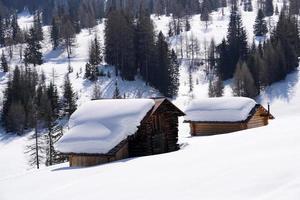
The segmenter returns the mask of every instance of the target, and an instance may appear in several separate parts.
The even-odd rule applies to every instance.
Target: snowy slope
[[[114,163],[88,168],[68,168],[66,164],[59,165],[39,170],[31,170],[22,175],[0,179],[0,200],[12,199],[16,200],[21,199],[43,200],[52,199],[86,199],[90,200],[102,198],[107,199],[176,199],[232,199],[285,200],[283,199],[295,200],[299,198],[300,192],[300,142],[299,127],[300,111],[299,107],[300,95],[300,83],[291,84],[295,77],[299,78],[299,72],[295,72],[288,77],[288,79],[273,86],[272,91],[284,90],[288,84],[290,93],[280,98],[270,95],[278,100],[271,102],[276,119],[268,126],[260,128],[246,130],[230,134],[207,137],[185,137],[185,132],[182,128],[180,142],[186,143],[180,151],[166,154],[123,160]],[[14,192],[17,187],[19,192]]]
[[[72,169],[67,167],[68,163],[38,170],[29,170],[24,152],[24,148],[27,143],[26,137],[11,136],[7,137],[0,133],[0,200],[10,200],[29,199],[33,200],[62,199],[85,199],[89,200],[98,199],[185,199],[244,199],[297,200],[300,195],[300,139],[298,122],[300,118],[300,94],[299,71],[289,74],[286,80],[271,86],[256,100],[264,106],[270,101],[272,114],[276,117],[269,126],[225,135],[206,137],[189,137],[189,125],[180,123],[179,142],[184,145],[181,151],[160,155],[124,160],[100,166],[80,169]],[[70,76],[74,88],[78,94],[78,105],[90,99],[93,87],[92,83],[83,79],[84,67],[87,60],[89,40],[94,36],[84,29],[76,38],[76,45],[71,61],[74,71]],[[99,81],[104,97],[112,97],[117,80],[122,96],[125,92],[127,97],[146,97],[159,95],[156,90],[148,86],[139,78],[133,82],[122,81],[119,77],[115,77],[112,67],[102,67],[104,72],[111,72],[112,78],[100,77]],[[203,66],[193,72],[194,91],[190,93],[188,87],[188,62],[183,61],[180,70],[180,82],[179,95],[173,102],[184,110],[192,98],[202,98],[207,97],[208,82],[203,71]],[[182,36],[193,35],[199,38],[202,50],[204,41],[209,42],[212,37],[218,44],[226,34],[229,17],[229,9],[225,9],[225,17],[221,17],[221,12],[214,12],[211,17],[213,21],[206,31],[204,23],[199,21],[200,15],[195,15],[192,20],[192,30]],[[49,39],[48,27],[45,27],[44,56],[45,64],[39,67],[39,71],[44,71],[49,81],[52,77],[53,68],[55,72],[55,81],[61,88],[64,76],[67,71],[67,55],[62,49],[52,51]],[[243,22],[247,29],[249,41],[253,38],[253,26],[256,13],[256,4],[254,3],[254,12],[247,13],[242,11]],[[169,18],[164,16],[159,19],[154,17],[156,29],[161,30],[167,35]],[[19,21],[22,28],[30,27],[32,21],[32,16],[22,12]],[[18,47],[14,47],[14,59],[10,61],[11,65],[20,64],[18,57]],[[7,75],[0,74],[0,90],[4,91]],[[97,30],[102,41],[103,23],[92,29],[92,34]],[[230,81],[227,81],[225,91],[225,96],[231,96]],[[179,42],[174,38],[170,38],[170,42],[175,49]],[[277,18],[270,19],[271,24],[276,22]],[[79,73],[78,79],[75,73]]]
[[[99,38],[103,44],[103,34],[104,24],[102,23],[92,29],[91,32],[88,30],[84,30],[76,36],[76,44],[73,50],[71,62],[74,72],[69,75],[74,89],[77,94],[78,98],[77,104],[80,105],[84,102],[89,101],[92,97],[92,95],[94,84],[89,81],[84,79],[84,73],[85,65],[88,60],[88,52],[90,41],[93,37],[95,33],[98,33]],[[4,131],[0,130],[0,172],[6,172],[1,174],[0,173],[0,178],[11,176],[25,172],[31,168],[28,164],[26,155],[24,155],[25,147],[28,142],[26,136],[21,137],[17,136],[10,137],[5,135]],[[121,96],[128,98],[136,98],[161,96],[157,90],[145,84],[145,82],[138,76],[135,81],[125,81],[115,75],[113,66],[101,66],[100,70],[106,74],[110,73],[111,79],[106,76],[100,77],[97,82],[100,86],[103,98],[112,98],[115,88],[115,84],[117,81]],[[48,81],[52,81],[53,76],[60,92],[62,92],[62,88],[64,77],[68,70],[68,64],[67,53],[62,49],[52,50],[52,47],[49,34],[49,27],[45,26],[43,29],[45,38],[42,45],[43,56],[44,64],[36,68],[39,73],[44,72]],[[33,18],[28,12],[25,11],[18,15],[18,22],[21,28],[28,29],[32,26]],[[13,48],[13,58],[9,62],[12,71],[16,65],[23,65],[19,58],[19,52],[22,45],[15,45]],[[2,103],[3,95],[9,75],[0,72],[0,100]],[[0,48],[0,52],[4,51],[7,56],[8,48]],[[4,160],[9,160],[5,163],[1,162]]]

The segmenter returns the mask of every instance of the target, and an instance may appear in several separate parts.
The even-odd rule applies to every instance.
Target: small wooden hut
[[[189,106],[185,112],[186,114],[184,122],[190,124],[191,136],[201,136],[221,134],[233,132],[242,130],[247,129],[259,127],[267,125],[269,119],[274,119],[273,115],[270,114],[270,108],[266,109],[261,105],[256,103],[254,100],[248,98],[242,97],[224,97],[220,98],[211,98],[200,100],[194,100]]]
[[[57,150],[69,156],[70,166],[91,166],[110,162],[126,158],[170,152],[178,149],[178,117],[185,114],[174,105],[167,98],[160,98],[158,99],[130,99],[108,100],[99,100],[88,103],[93,105],[80,107],[70,118],[71,127],[68,133],[62,137],[56,146]],[[110,109],[111,106],[115,109],[111,112],[96,114],[95,117],[88,117],[93,112],[101,112],[105,109]],[[82,119],[86,125],[84,128],[75,128],[82,125],[74,125],[84,123],[80,120]],[[90,138],[86,139],[89,134],[92,135]],[[90,133],[85,136],[87,130]],[[82,113],[81,110],[87,110]],[[88,109],[83,107],[89,107]],[[94,120],[97,124],[95,125]]]

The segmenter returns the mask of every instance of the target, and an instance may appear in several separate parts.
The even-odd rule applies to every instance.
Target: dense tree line
[[[47,165],[50,165],[64,161],[65,157],[58,152],[56,152],[53,146],[56,141],[62,136],[62,129],[58,122],[58,118],[65,116],[69,117],[76,109],[76,96],[73,90],[67,75],[63,89],[63,96],[59,98],[57,87],[53,82],[46,84],[44,74],[38,75],[34,67],[20,67],[16,66],[11,77],[10,77],[4,94],[2,116],[2,122],[7,132],[12,132],[21,135],[32,130],[34,130],[32,134],[29,135],[29,141],[27,146],[25,152],[29,157],[29,164],[38,168],[43,162]],[[48,134],[40,134],[40,130],[44,131]]]
[[[260,9],[259,8],[255,22],[254,28],[254,32],[255,36],[266,36],[266,35],[268,31],[266,20],[263,18],[265,17],[262,10]]]
[[[177,55],[170,49],[165,37],[161,32],[156,36],[154,32],[153,23],[148,12],[146,10],[140,11],[139,15],[135,21],[134,17],[128,12],[116,10],[112,10],[108,15],[105,30],[105,59],[107,63],[116,66],[116,75],[120,74],[123,79],[128,80],[134,80],[136,75],[139,74],[143,77],[147,84],[150,84],[154,86],[158,89],[165,95],[169,97],[176,95],[178,86],[178,69],[179,65],[177,61]]]
[[[300,55],[299,49],[300,45],[299,31],[298,26],[297,19],[284,10],[282,10],[276,27],[272,33],[270,39],[266,40],[263,44],[259,44],[257,48],[254,43],[250,50],[247,60],[240,60],[236,67],[234,78],[234,91],[235,95],[253,97],[257,96],[261,90],[275,82],[282,80],[286,77],[286,75],[294,70],[298,67],[299,62],[298,58]]]
[[[64,85],[63,98],[58,96],[57,86],[52,82],[47,85],[45,81],[45,74],[38,75],[34,68],[30,67],[20,67],[16,66],[7,84],[7,88],[4,93],[2,117],[2,121],[4,126],[8,132],[16,132],[22,135],[26,129],[30,129],[36,127],[37,125],[49,128],[53,126],[56,119],[60,116],[66,115],[69,116],[75,111],[76,107],[76,102],[75,104],[76,96],[67,77]]]
[[[17,14],[18,13],[14,12],[6,18],[0,15],[0,45],[1,47],[5,46],[9,46],[20,43],[24,43],[25,42],[24,39],[25,35],[23,31],[20,28],[18,24],[17,18]]]
[[[63,7],[67,10],[74,20],[78,19],[84,27],[87,23],[91,23],[87,19],[91,19],[91,15],[93,20],[102,18],[104,15],[104,6],[105,0],[63,0],[65,1],[57,0],[47,0],[43,1],[29,0],[0,0],[0,11],[3,10],[6,12],[1,12],[2,15],[6,16],[10,14],[15,11],[21,12],[25,9],[29,9],[29,12],[33,13],[37,10],[41,11],[43,16],[42,16],[45,24],[50,24],[53,16],[55,16],[57,11],[59,7]]]
[[[257,96],[264,87],[268,86],[277,81],[284,79],[288,73],[292,72],[298,65],[298,58],[300,55],[300,47],[299,32],[297,18],[285,9],[283,9],[279,17],[279,20],[275,28],[270,34],[271,35],[270,39],[266,39],[266,35],[268,31],[267,25],[264,18],[273,14],[272,8],[268,8],[268,1],[266,1],[263,9],[259,9],[257,15],[254,27],[254,32],[255,36],[263,37],[264,39],[257,38],[260,43],[257,47],[254,40],[252,47],[248,47],[246,32],[243,27],[239,12],[238,12],[234,3],[232,6],[228,31],[227,38],[223,39],[222,43],[217,46],[217,71],[223,80],[231,78],[234,78],[233,90],[235,95],[253,97]]]
[[[183,17],[181,16],[188,15],[196,14],[200,13],[200,4],[198,0],[108,0],[106,5],[107,9],[125,10],[129,11],[133,15],[138,15],[142,6],[144,10],[145,9],[148,10],[150,14],[162,15],[167,14],[165,15],[173,14],[176,16]],[[217,2],[215,1],[210,1],[213,2]]]
[[[19,11],[23,11],[25,7],[33,14],[36,10],[40,10],[42,14],[43,22],[47,25],[51,24],[52,20],[57,16],[62,6],[70,16],[71,20],[78,29],[85,28],[89,28],[95,25],[96,21],[104,17],[111,9],[118,10],[124,10],[129,11],[132,15],[137,16],[141,9],[142,8],[148,10],[150,14],[164,15],[163,14],[169,15],[172,14],[177,17],[181,17],[188,15],[198,14],[206,11],[210,13],[212,11],[222,7],[226,7],[226,0],[205,0],[202,4],[197,0],[106,0],[63,0],[65,1],[55,0],[38,1],[30,0],[0,0],[0,10],[3,18],[12,14],[12,12]]]

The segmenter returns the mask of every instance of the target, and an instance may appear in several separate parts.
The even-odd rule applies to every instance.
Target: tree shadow
[[[296,71],[289,74],[287,75],[286,79],[279,82],[275,83],[270,86],[264,91],[264,95],[260,96],[257,100],[259,101],[257,102],[261,102],[266,98],[271,103],[274,101],[279,99],[288,103],[294,97],[295,93],[295,87],[299,80],[299,69],[296,70]]]
[[[59,48],[55,50],[52,50],[48,52],[44,55],[44,58],[48,63],[49,61],[54,62],[58,61],[59,62],[60,60],[64,60],[65,62],[66,58],[60,59],[59,56],[65,53],[65,49],[63,48]]]
[[[111,162],[97,165],[93,166],[79,167],[66,167],[66,166],[57,168],[55,169],[50,170],[53,172],[65,171],[72,170],[79,170],[95,168],[97,167],[110,165],[115,164],[119,164],[128,162],[138,158],[141,158],[139,157],[130,157],[132,158],[128,158],[124,159]]]
[[[18,138],[22,137],[14,133],[4,133],[6,131],[2,130],[0,131],[3,132],[3,134],[0,134],[0,142],[4,144],[8,144],[13,141],[17,138]]]
[[[0,72],[0,80],[4,79],[5,78],[6,78],[7,73],[3,72]]]

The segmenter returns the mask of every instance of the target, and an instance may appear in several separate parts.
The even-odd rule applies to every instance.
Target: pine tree
[[[10,106],[6,118],[7,122],[6,127],[7,125],[7,130],[15,132],[19,134],[19,135],[23,135],[25,127],[25,111],[23,105],[19,102],[13,102]]]
[[[1,15],[0,16],[0,47],[3,47],[5,44],[5,27],[3,19]]]
[[[243,60],[244,61],[247,59],[248,53],[247,35],[245,30],[242,24],[242,22],[240,14],[238,13],[236,5],[233,5],[231,10],[230,21],[228,28],[227,41],[227,48],[228,54],[232,58],[228,60],[228,65],[226,70],[222,68],[220,72],[224,72],[226,73],[221,75],[223,79],[227,79],[232,77],[235,70],[236,65],[239,60]]]
[[[236,70],[234,76],[234,84],[233,91],[235,96],[240,96],[254,98],[256,95],[257,97],[258,92],[255,86],[255,84],[252,76],[250,72],[246,63],[244,62],[239,62],[237,65]]]
[[[291,15],[295,15],[300,14],[299,11],[300,13],[300,4],[299,0],[290,0],[289,11],[289,12]]]
[[[9,71],[9,69],[7,61],[5,56],[4,51],[2,51],[1,62],[1,67],[3,71],[4,73],[5,71],[5,73]]]
[[[92,66],[96,66],[100,64],[102,61],[101,48],[100,43],[98,39],[98,37],[99,36],[95,35],[93,40],[91,42],[89,52],[89,62]]]
[[[215,70],[216,64],[216,49],[214,40],[212,39],[210,44],[208,55],[209,68],[211,72],[212,71]]]
[[[22,98],[22,94],[21,92],[23,89],[24,83],[23,85],[21,81],[22,79],[22,75],[19,67],[17,66],[16,66],[13,72],[12,78],[11,76],[7,84],[7,87],[4,93],[3,103],[2,118],[3,124],[7,132],[16,132],[19,134],[23,134],[23,131],[25,127],[25,112],[23,104],[21,102]]]
[[[210,79],[209,82],[208,95],[210,98],[213,97],[222,97],[223,95],[223,88],[224,90],[223,82],[222,80],[218,78],[219,79],[214,80]]]
[[[249,69],[253,78],[256,89],[257,87],[258,94],[260,93],[261,83],[260,78],[261,80],[262,71],[263,65],[264,67],[264,63],[262,59],[262,58],[257,49],[254,49],[249,57],[247,61],[247,65]]]
[[[176,94],[177,96],[179,85],[179,65],[177,57],[175,52],[173,48],[170,53],[170,58],[169,73],[168,72],[169,80],[168,86],[169,84],[168,94],[165,96],[174,97]]]
[[[266,21],[264,19],[264,15],[262,10],[260,9],[259,8],[257,15],[254,26],[254,32],[255,36],[265,36],[268,31]]]
[[[73,112],[77,109],[76,100],[76,95],[73,90],[70,80],[68,75],[66,75],[63,88],[63,105],[65,114],[69,117],[71,116]]]
[[[73,72],[73,68],[70,61],[70,57],[69,59],[68,64],[68,72],[69,74]]]
[[[95,82],[93,89],[92,100],[98,100],[102,98],[101,88],[98,82]]]
[[[53,49],[55,49],[59,46],[59,42],[60,38],[59,37],[59,28],[55,18],[54,16],[52,20],[51,33],[50,31],[51,38]]]
[[[119,90],[118,84],[119,83],[115,82],[115,88],[113,96],[113,99],[121,99],[122,98]]]
[[[216,79],[214,83],[215,96],[218,97],[222,97],[224,93],[224,85],[222,80],[220,76],[218,75],[217,74]]]
[[[202,4],[202,10],[201,15],[200,17],[201,21],[205,21],[206,29],[208,28],[209,15],[210,11],[209,4],[208,0],[204,0]]]
[[[156,44],[156,49],[155,51],[157,56],[156,60],[157,62],[156,67],[151,73],[151,83],[163,94],[167,96],[168,94],[168,80],[169,82],[168,75],[168,67],[170,63],[169,58],[169,52],[168,45],[162,32],[158,33],[158,38]]]
[[[288,15],[283,11],[280,14],[278,22],[276,27],[271,36],[271,40],[275,47],[279,43],[280,43],[285,60],[285,65],[288,73],[294,70],[298,65],[298,58],[300,55],[300,44],[299,31],[297,21],[295,18]]]
[[[43,32],[42,25],[43,27],[42,23],[41,14],[40,10],[37,10],[34,16],[33,27],[33,28],[35,32],[36,37],[38,41],[42,41],[43,39]]]
[[[252,0],[244,0],[244,11],[251,12],[253,11]]]
[[[80,25],[80,28],[91,28],[98,24],[97,23],[96,18],[97,20],[97,14],[95,11],[95,6],[93,5],[93,1],[82,1],[79,6],[76,17],[77,18],[79,18],[75,20],[78,21]],[[70,3],[73,4],[75,3]],[[72,10],[74,10],[73,8]]]
[[[49,86],[47,88],[47,95],[50,102],[51,108],[52,117],[54,120],[58,118],[60,109],[59,101],[59,97],[57,87],[54,83],[55,82],[50,82]]]
[[[209,80],[208,96],[211,97],[222,97],[224,92],[224,85],[222,80],[219,74],[217,69],[214,69],[212,74],[210,75]]]
[[[85,70],[85,78],[90,79],[92,72],[91,73],[92,69],[91,70],[92,67],[90,63],[86,63]]]
[[[265,7],[264,5],[265,10],[264,8],[265,16],[269,16],[268,17],[273,15],[274,11],[273,2],[273,0],[266,0],[265,3]]]
[[[142,9],[139,14],[137,21],[136,29],[135,34],[135,42],[136,62],[137,66],[140,72],[140,73],[148,85],[150,81],[151,66],[153,66],[154,62],[154,30],[153,22],[152,21],[149,14],[144,10]]]
[[[24,61],[26,65],[31,64],[35,65],[33,66],[40,65],[43,63],[41,50],[41,46],[37,38],[36,32],[35,32],[33,28],[31,28],[29,32],[29,34],[26,40],[27,44],[27,45],[24,51]]]
[[[45,84],[41,83],[40,83],[37,89],[37,95],[36,99],[37,105],[37,111],[38,121],[41,125],[42,124],[49,129],[52,127],[55,120],[53,112],[53,107],[52,109],[51,101],[49,98]]]
[[[171,21],[168,26],[169,30],[168,31],[168,36],[170,37],[174,36],[174,33]]]
[[[277,44],[271,43],[269,40],[264,46],[264,52],[263,57],[264,65],[260,66],[261,70],[260,74],[261,82],[262,86],[267,86],[277,81],[284,79],[289,71],[287,63],[289,62],[286,57],[284,48],[286,48],[281,44],[280,40]],[[296,55],[289,57],[291,58],[295,56]]]
[[[213,84],[213,80],[211,79],[209,79],[208,95],[208,97],[212,98],[210,97],[215,97]]]
[[[74,25],[71,20],[70,17],[70,16],[65,15],[67,16],[62,16],[64,17],[60,20],[63,20],[63,24],[60,27],[60,36],[62,39],[64,46],[66,49],[68,57],[69,62],[70,64],[70,61],[72,53],[72,49],[74,45],[75,41],[75,37],[76,31]]]
[[[93,81],[97,79],[98,73],[98,65],[102,62],[101,49],[100,44],[96,35],[95,35],[94,39],[91,42],[89,52],[89,64],[86,69],[89,71],[85,74],[90,76],[85,76],[88,78]]]
[[[217,61],[217,70],[219,71],[220,75],[221,76],[223,80],[224,80],[231,76],[227,73],[230,72],[226,69],[229,67],[229,62],[230,58],[228,50],[228,47],[225,39],[223,39],[220,45],[218,45],[217,49],[218,57],[219,57]]]
[[[11,37],[13,44],[17,44],[17,43],[21,42],[21,34],[22,36],[21,30],[18,24],[18,19],[17,14],[15,11],[12,16],[11,25],[12,34]]]
[[[107,18],[106,22],[105,31],[105,49],[106,63],[116,66],[116,75],[118,75],[120,71],[122,78],[130,81],[135,79],[135,76],[137,72],[137,68],[135,66],[135,60],[136,56],[135,47],[135,43],[134,39],[135,33],[134,20],[132,15],[128,12],[122,11],[124,12],[116,11],[110,11]]]
[[[189,19],[186,15],[185,22],[185,31],[190,31],[191,30],[191,26],[189,20]]]

